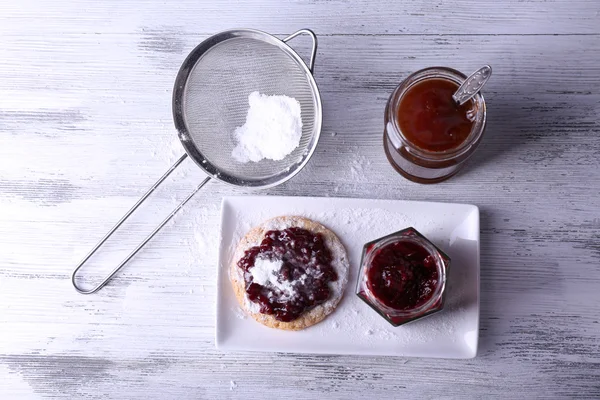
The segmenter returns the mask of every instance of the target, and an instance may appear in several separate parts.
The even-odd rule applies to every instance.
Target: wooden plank
[[[228,0],[205,2],[186,0],[174,2],[147,2],[138,0],[90,2],[43,2],[29,0],[21,2],[3,2],[0,6],[0,34],[24,36],[43,34],[54,36],[69,34],[144,33],[149,45],[155,44],[165,49],[177,49],[182,37],[188,35],[211,34],[231,28],[244,27],[260,29],[276,34],[287,34],[302,28],[313,28],[320,34],[359,34],[368,35],[399,34],[429,34],[600,34],[600,4],[595,0],[556,0],[544,1],[530,0],[484,1],[456,0],[451,2],[405,1],[400,3],[392,1],[347,0],[295,0],[291,1],[265,0],[259,2],[251,0],[237,1],[233,7]]]

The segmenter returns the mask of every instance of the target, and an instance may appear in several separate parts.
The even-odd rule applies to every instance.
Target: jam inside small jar
[[[366,244],[364,248],[357,288],[357,295],[395,327],[441,310],[444,302],[446,282],[446,276],[450,263],[449,257],[413,228],[408,228],[402,231],[395,233]]]
[[[389,161],[400,174],[409,179],[421,183],[433,183],[443,181],[457,173],[477,147],[482,137],[486,122],[486,108],[483,96],[479,93],[466,103],[460,106],[454,102],[452,95],[467,77],[463,74],[450,68],[434,67],[419,71],[406,78],[393,92],[387,104],[385,116],[384,148]]]

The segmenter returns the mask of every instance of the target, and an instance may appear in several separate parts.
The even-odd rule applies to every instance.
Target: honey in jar
[[[436,67],[419,71],[411,75],[398,86],[389,100],[386,111],[386,125],[384,137],[384,147],[390,163],[406,178],[421,183],[434,183],[447,179],[457,172],[474,151],[481,139],[485,127],[486,111],[483,96],[479,93],[463,105],[457,105],[452,96],[466,77],[459,72],[448,68]]]

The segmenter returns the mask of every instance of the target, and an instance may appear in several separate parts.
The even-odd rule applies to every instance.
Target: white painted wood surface
[[[600,3],[596,1],[330,1],[176,1],[5,1],[0,2],[0,398],[202,398],[449,398],[600,398],[600,169]],[[283,35],[305,26],[314,29],[321,39],[315,69],[324,104],[323,137],[311,162],[295,179],[263,194],[334,196],[476,203],[482,211],[480,356],[468,361],[251,353],[227,354],[214,350],[215,274],[220,197],[247,192],[211,182],[108,287],[94,296],[81,296],[73,290],[68,277],[74,265],[181,152],[171,123],[170,98],[174,76],[187,53],[200,41],[216,31],[243,26]],[[467,169],[446,183],[425,187],[405,181],[387,164],[381,145],[384,103],[395,85],[410,72],[432,65],[451,66],[467,72],[487,62],[494,66],[494,76],[485,90],[490,122],[481,147]],[[189,161],[92,263],[100,275],[112,266],[201,179],[202,173]]]

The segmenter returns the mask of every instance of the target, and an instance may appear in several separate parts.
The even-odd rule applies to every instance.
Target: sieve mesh
[[[188,137],[198,154],[188,153],[208,172],[216,172],[216,177],[230,183],[247,186],[264,186],[282,181],[296,169],[301,167],[318,138],[320,127],[320,109],[317,89],[305,66],[280,44],[267,42],[259,38],[247,37],[232,37],[213,45],[205,51],[192,67],[183,88],[182,115]],[[265,160],[257,162],[240,163],[230,155],[236,144],[233,137],[234,129],[244,124],[249,106],[248,97],[254,90],[267,95],[284,95],[294,98],[300,103],[303,128],[299,146],[281,161]]]

